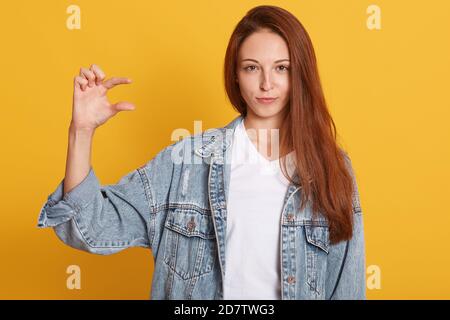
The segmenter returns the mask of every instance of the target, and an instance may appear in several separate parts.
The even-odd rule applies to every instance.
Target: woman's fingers
[[[95,83],[95,76],[94,72],[86,68],[81,68],[80,71],[80,76],[84,76],[88,81],[88,83],[89,87],[93,87]]]
[[[79,87],[84,91],[88,87],[86,86],[92,87],[96,84],[97,85],[103,84],[106,89],[110,89],[117,85],[122,84],[128,84],[132,82],[132,80],[126,77],[113,77],[107,80],[103,81],[105,78],[105,74],[101,68],[97,64],[92,64],[89,69],[82,67],[80,69],[80,74],[75,79]]]
[[[85,90],[87,85],[88,85],[88,80],[85,78],[81,76],[76,76],[75,79],[75,86],[76,86],[82,90],[84,91]]]
[[[119,102],[112,105],[115,110],[120,111],[130,111],[135,109],[135,107],[132,103],[124,101],[120,102]]]
[[[105,81],[103,84],[107,89],[110,89],[117,85],[122,84],[128,84],[132,82],[132,80],[128,78],[124,77],[114,77]]]
[[[95,81],[98,86],[101,82],[102,82],[105,77],[105,76],[104,72],[100,69],[100,67],[94,64],[92,64],[90,68],[90,69],[95,75]]]

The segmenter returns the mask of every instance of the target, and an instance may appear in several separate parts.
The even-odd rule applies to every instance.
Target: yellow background
[[[378,265],[381,270],[381,290],[367,290],[368,299],[442,299],[450,297],[450,221],[449,212],[450,150],[449,146],[450,2],[445,0],[415,1],[312,0],[306,1],[181,0],[175,1],[35,1],[3,2],[0,9],[1,54],[1,155],[2,178],[0,184],[1,203],[0,244],[0,299],[92,299],[148,299],[153,268],[151,251],[141,248],[132,248],[110,256],[96,256],[70,248],[58,240],[51,228],[40,229],[36,227],[39,210],[64,175],[67,146],[67,130],[71,114],[73,79],[81,67],[96,63],[110,76],[128,76],[134,80],[133,84],[115,88],[108,94],[112,101],[128,100],[136,104],[136,111],[120,113],[97,130],[94,143],[92,164],[102,184],[116,183],[121,176],[143,164],[171,142],[171,132],[178,127],[193,131],[193,120],[203,120],[203,130],[224,125],[237,115],[226,99],[222,78],[224,53],[232,30],[248,9],[261,4],[274,4],[291,11],[305,26],[313,40],[325,92],[342,144],[350,154],[356,174],[364,213],[367,265]],[[81,267],[81,290],[66,289],[66,267],[73,264]],[[76,3],[81,9],[81,30],[66,29],[67,7]],[[381,7],[381,30],[368,30],[366,9],[371,3]]]

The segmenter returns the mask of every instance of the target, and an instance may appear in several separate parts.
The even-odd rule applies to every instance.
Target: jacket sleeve
[[[169,191],[173,165],[170,157],[171,145],[159,152],[152,160],[122,177],[116,184],[108,185],[101,185],[92,167],[86,177],[76,186],[68,192],[63,194],[64,178],[52,193],[48,195],[46,203],[42,206],[38,219],[38,228],[51,227],[62,242],[74,248],[95,254],[106,255],[115,253],[130,247],[138,247],[155,248],[159,243],[159,233],[157,229],[164,219],[161,215],[162,210],[158,210],[158,204],[165,200]]]
[[[341,247],[344,252],[341,259],[334,266],[338,273],[337,280],[334,284],[330,299],[335,300],[366,300],[366,273],[365,250],[364,229],[363,216],[360,204],[360,198],[358,189],[350,158],[346,156],[354,184],[353,205],[353,234],[352,238],[344,242]]]

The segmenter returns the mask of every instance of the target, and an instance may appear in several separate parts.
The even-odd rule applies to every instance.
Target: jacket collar
[[[194,150],[196,154],[202,157],[208,157],[212,156],[216,159],[215,162],[225,163],[223,170],[224,188],[226,203],[228,202],[229,186],[231,171],[231,149],[227,149],[231,144],[233,139],[234,131],[237,126],[244,117],[240,115],[236,117],[224,127],[218,128],[210,129],[202,133],[202,143],[200,147]],[[298,173],[295,171],[292,177],[294,183],[289,183],[287,194],[287,196],[295,192],[302,187]],[[313,180],[309,179],[308,183],[311,184]]]
[[[196,154],[202,157],[208,157],[214,154],[214,155],[219,157],[224,155],[227,148],[231,145],[233,137],[234,130],[241,120],[243,120],[243,116],[241,115],[236,117],[224,127],[218,128],[209,129],[202,133],[202,139],[201,146],[194,150]]]
[[[194,150],[196,154],[202,157],[208,157],[213,155],[217,158],[226,159],[230,159],[231,155],[230,149],[226,152],[227,148],[231,145],[233,138],[234,131],[237,126],[243,118],[243,115],[239,115],[223,127],[210,129],[202,133],[202,141],[201,146]],[[299,182],[299,178],[297,173],[294,173],[293,178],[294,181],[297,185]],[[226,179],[228,178],[229,172],[229,168],[226,167],[225,172]],[[312,179],[308,182],[311,183]]]

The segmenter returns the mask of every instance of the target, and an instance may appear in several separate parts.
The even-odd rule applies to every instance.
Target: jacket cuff
[[[94,200],[97,193],[100,189],[100,183],[94,172],[92,166],[88,174],[80,183],[63,196],[63,191],[64,179],[60,182],[54,191],[47,197],[47,201],[41,208],[39,217],[37,227],[42,228],[55,226],[65,222],[71,219]]]

